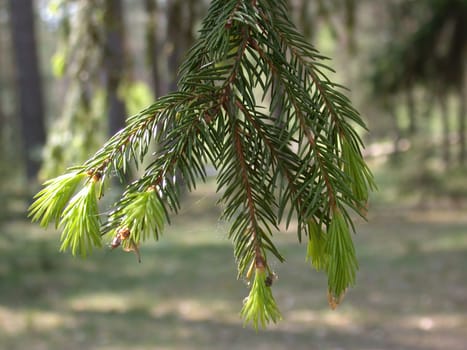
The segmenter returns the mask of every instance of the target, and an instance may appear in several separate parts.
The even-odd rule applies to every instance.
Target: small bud
[[[121,238],[119,234],[117,233],[113,238],[110,245],[112,249],[114,249],[120,246],[121,244]]]
[[[249,280],[250,281],[254,271],[255,265],[254,261],[253,260],[248,270],[246,275],[246,279],[248,282],[249,284]]]
[[[260,270],[264,270],[266,265],[265,261],[263,257],[264,256],[258,255],[255,259],[255,265],[256,269]]]
[[[346,292],[347,291],[345,291],[338,296],[336,296],[331,292],[328,289],[327,297],[329,306],[330,306],[332,310],[335,310],[343,300],[345,296]]]
[[[92,182],[98,182],[102,177],[102,173],[100,171],[93,169],[89,170],[86,173],[91,179]]]
[[[130,235],[130,229],[127,227],[123,227],[125,228],[122,228],[117,231],[117,235],[119,235],[122,241],[123,240],[127,240]]]
[[[277,280],[277,275],[273,272],[271,273],[267,276],[265,280],[265,284],[267,287],[271,287],[275,280]]]

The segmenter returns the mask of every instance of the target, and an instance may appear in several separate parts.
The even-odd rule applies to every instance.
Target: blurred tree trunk
[[[145,38],[146,40],[146,48],[147,60],[151,73],[153,93],[156,98],[163,94],[163,80],[160,73],[159,64],[159,59],[161,56],[160,40],[158,34],[159,32],[158,27],[160,27],[159,23],[160,17],[157,0],[145,0],[145,7],[147,18]]]
[[[166,33],[169,53],[167,59],[168,74],[167,78],[168,80],[167,84],[168,92],[175,91],[177,90],[177,72],[185,53],[194,42],[193,30],[195,18],[195,5],[196,0],[170,0],[167,4],[167,28]],[[183,193],[186,193],[186,187],[183,182],[182,177],[179,172],[175,175]]]
[[[3,90],[1,88],[0,91],[0,145],[2,150],[4,149],[5,145],[5,137],[4,133],[6,122],[6,115],[3,104],[4,94]],[[3,67],[2,62],[3,57],[1,53],[0,56],[0,86],[7,86],[4,82],[3,70],[1,68]],[[8,52],[3,48],[3,41],[1,36],[0,39],[0,53]],[[0,6],[0,14],[2,10],[3,10]],[[1,31],[1,26],[0,29]]]
[[[311,43],[316,31],[320,17],[318,13],[320,10],[319,5],[319,1],[317,2],[306,0],[290,0],[291,13],[294,19],[292,19],[297,25],[298,29],[304,36]]]
[[[459,93],[458,131],[459,139],[459,165],[464,166],[466,162],[466,152],[467,154],[466,146],[467,148],[466,141],[466,129],[467,107],[467,67],[465,67],[463,74],[462,83]],[[464,66],[467,66],[467,65],[464,62]]]
[[[3,133],[5,128],[4,126],[6,123],[6,116],[4,111],[3,102],[4,94],[2,89],[0,89],[0,144],[2,148],[0,149],[3,149],[4,143],[4,137]],[[1,53],[0,56],[0,86],[6,86],[5,82],[4,84],[4,79],[2,67],[3,67],[2,62],[3,57]],[[4,49],[3,44],[3,38],[1,34],[0,36],[0,53],[8,52]],[[0,35],[3,31],[3,21],[0,21]],[[4,12],[3,4],[1,2],[0,5],[0,13]]]
[[[5,144],[5,137],[4,133],[6,122],[6,113],[4,112],[3,99],[3,92],[4,91],[0,90],[0,145],[2,150],[4,150],[6,145]],[[0,86],[2,86],[3,80],[2,72],[0,69]],[[0,40],[0,52],[6,52],[2,50],[2,48],[1,37]],[[2,67],[2,54],[0,54],[0,67]]]
[[[354,55],[356,51],[355,30],[356,20],[356,16],[358,13],[358,1],[352,0],[331,1],[319,0],[316,1],[302,0],[304,9],[308,6],[307,2],[313,3],[317,8],[317,12],[318,16],[325,21],[333,38],[337,40],[341,46],[345,49],[350,56]]]
[[[189,0],[187,9],[188,9],[186,24],[184,33],[185,35],[185,51],[188,51],[191,47],[195,41],[194,30],[197,14],[196,10],[198,6],[197,4],[198,0]]]
[[[397,105],[395,96],[388,96],[384,98],[383,106],[385,110],[390,116],[393,123],[394,134],[393,141],[394,141],[393,146],[394,152],[391,157],[393,161],[397,160],[400,153],[400,149],[399,145],[402,138],[402,131],[399,125],[397,113],[396,108]]]
[[[111,136],[125,126],[126,109],[124,100],[119,96],[119,87],[122,81],[122,76],[125,69],[124,27],[124,22],[122,4],[122,0],[105,0],[105,17],[106,39],[106,51],[104,56],[106,73],[106,85],[109,132]]]
[[[306,0],[301,0],[298,7],[298,12],[299,10],[297,21],[300,30],[309,42],[313,42],[318,28],[319,14],[319,2],[314,2]]]
[[[31,0],[9,0],[10,19],[12,46],[14,56],[16,81],[17,99],[17,109],[21,124],[21,134],[26,163],[26,175],[30,179],[35,178],[40,166],[40,159],[39,152],[45,141],[44,110],[41,79],[39,71],[39,66],[35,35],[33,1]]]
[[[355,33],[355,29],[357,9],[357,5],[355,0],[346,0],[344,5],[345,9],[345,27],[343,31],[345,37],[346,45],[348,51],[351,55],[355,54],[357,48],[356,46]]]
[[[194,41],[193,30],[196,17],[196,0],[180,1],[182,0],[170,0],[167,5],[167,38],[169,50],[169,54],[167,59],[168,65],[169,75],[168,79],[169,83],[168,85],[169,91],[173,91],[177,89],[177,70],[187,50],[190,48]]]
[[[409,122],[408,133],[412,136],[416,134],[417,130],[417,125],[416,108],[414,94],[414,90],[410,83],[406,88],[405,90],[406,100],[407,111]]]
[[[440,94],[438,95],[441,111],[440,115],[442,127],[442,158],[444,163],[446,167],[449,167],[451,162],[450,137],[449,113],[449,106],[448,99],[446,94]]]
[[[167,5],[167,38],[169,45],[169,54],[167,58],[168,70],[168,91],[175,91],[177,88],[177,70],[182,56],[185,51],[184,43],[183,16],[183,9],[182,2],[178,0],[170,0]]]

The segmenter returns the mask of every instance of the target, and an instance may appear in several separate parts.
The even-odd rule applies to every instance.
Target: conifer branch
[[[128,119],[126,127],[118,132],[107,141],[101,149],[83,165],[81,171],[86,172],[98,172],[105,176],[111,169],[122,178],[127,171],[132,160],[137,166],[147,152],[151,140],[160,141],[163,136],[167,133],[174,121],[177,111],[185,105],[198,100],[205,98],[205,96],[189,93],[176,92],[161,98],[155,103]]]
[[[354,227],[349,213],[353,210],[363,216],[369,193],[375,186],[372,176],[362,157],[362,141],[354,127],[365,125],[347,97],[340,92],[341,87],[328,79],[324,73],[329,68],[322,63],[325,58],[299,34],[288,19],[286,0],[213,0],[200,32],[200,36],[180,68],[179,91],[160,98],[152,105],[128,119],[126,127],[116,134],[87,162],[62,176],[46,182],[30,209],[31,218],[46,227],[51,221],[62,228],[62,249],[71,248],[73,254],[85,256],[92,246],[101,246],[103,236],[110,233],[112,249],[121,246],[138,254],[138,244],[149,238],[159,239],[172,213],[176,213],[180,207],[178,173],[190,191],[195,189],[198,181],[206,179],[206,165],[209,161],[217,170],[217,184],[224,207],[222,217],[232,223],[228,235],[233,241],[239,276],[254,281],[241,312],[246,324],[251,322],[255,328],[279,320],[281,316],[271,290],[273,272],[270,267],[271,256],[283,262],[284,258],[273,241],[273,233],[279,231],[278,225],[285,218],[287,228],[292,220],[297,220],[297,234],[300,241],[304,232],[308,237],[307,258],[316,269],[327,272],[330,305],[335,308],[348,288],[354,284],[358,265],[350,231]],[[131,162],[140,166],[152,140],[160,145],[141,177],[128,185],[120,198],[112,207],[106,221],[100,223],[97,200],[102,196],[107,178],[116,174],[123,182]],[[80,183],[84,183],[84,189],[75,194]]]

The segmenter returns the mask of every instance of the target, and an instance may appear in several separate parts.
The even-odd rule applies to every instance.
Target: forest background
[[[329,62],[336,72],[331,78],[350,88],[348,94],[368,124],[365,155],[375,175],[380,190],[371,197],[368,222],[358,222],[356,244],[360,265],[357,287],[351,290],[341,308],[333,312],[327,307],[324,277],[314,272],[303,261],[305,247],[294,244],[294,237],[285,232],[281,238],[288,264],[276,265],[278,302],[282,305],[284,321],[262,333],[243,328],[237,312],[247,287],[235,278],[235,267],[224,222],[218,221],[215,186],[209,181],[193,193],[186,193],[182,210],[160,242],[142,247],[143,263],[139,265],[133,255],[102,249],[84,262],[58,252],[58,232],[42,230],[28,223],[24,213],[40,183],[89,157],[109,135],[123,126],[125,117],[134,114],[158,97],[176,89],[176,69],[193,41],[209,2],[201,0],[144,1],[118,0],[11,0],[0,2],[0,199],[3,205],[0,211],[0,344],[11,349],[79,349],[209,349],[254,347],[272,349],[291,347],[299,349],[463,349],[466,341],[467,313],[466,273],[467,253],[466,109],[467,95],[467,0],[342,0],[324,1],[290,0],[291,14],[300,31],[323,53],[333,59]]]

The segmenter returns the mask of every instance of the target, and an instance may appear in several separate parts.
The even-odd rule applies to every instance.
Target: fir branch
[[[229,219],[236,215],[229,234],[235,242],[235,255],[238,261],[239,276],[245,273],[251,261],[263,261],[264,257],[263,247],[270,251],[282,262],[283,258],[267,236],[270,232],[270,226],[277,228],[274,212],[276,207],[276,200],[272,191],[274,180],[269,171],[269,164],[260,164],[256,158],[257,153],[264,153],[264,144],[251,142],[254,140],[259,141],[254,134],[254,130],[247,124],[239,119],[235,108],[229,118],[230,124],[227,142],[234,147],[227,146],[223,155],[224,163],[219,169],[218,183],[219,189],[224,189],[222,200],[225,204],[227,209],[223,213],[224,218]]]
[[[273,78],[281,82],[281,86],[290,100],[293,107],[294,114],[290,116],[292,120],[297,119],[299,123],[300,134],[304,133],[309,144],[316,154],[315,160],[318,165],[327,189],[330,207],[335,207],[335,202],[336,190],[334,190],[329,179],[328,171],[323,161],[320,149],[315,140],[315,136],[320,134],[316,131],[314,134],[310,129],[313,127],[309,124],[309,120],[302,111],[302,107],[314,116],[321,109],[317,106],[315,110],[309,108],[314,108],[314,103],[311,99],[309,102],[309,96],[303,92],[308,90],[301,89],[301,83],[295,75],[291,77],[289,72],[287,71],[288,63],[284,61],[279,64],[275,64],[279,57],[286,57],[282,52],[274,52],[276,47],[272,47],[269,40],[262,41],[269,46],[268,49],[273,53],[268,53],[255,41],[251,42],[252,46],[269,67]],[[314,210],[307,210],[311,216]],[[274,98],[270,104],[275,103]],[[264,29],[269,34],[270,30]],[[334,169],[334,173],[339,172]],[[272,77],[268,78],[272,81]]]
[[[154,161],[148,165],[143,176],[129,185],[119,201],[115,204],[108,223],[106,224],[104,232],[115,230],[127,226],[128,207],[138,193],[154,189],[158,195],[158,202],[161,206],[157,212],[161,214],[162,208],[166,220],[170,222],[168,211],[165,207],[166,202],[172,211],[177,212],[180,205],[179,203],[177,185],[173,180],[177,172],[182,175],[182,180],[188,185],[190,189],[195,187],[197,178],[206,179],[205,162],[207,157],[213,159],[217,158],[212,154],[210,138],[212,133],[204,129],[205,123],[214,123],[215,119],[206,120],[206,114],[211,108],[210,101],[195,100],[187,106],[179,107],[174,125],[161,144],[158,154]]]
[[[167,95],[128,120],[127,126],[115,135],[87,162],[64,176],[49,181],[30,208],[30,217],[45,226],[54,221],[63,229],[62,249],[71,248],[73,254],[86,255],[92,246],[101,246],[101,235],[111,232],[113,236],[111,246],[138,251],[138,244],[149,238],[159,239],[171,213],[179,210],[179,179],[191,190],[195,189],[198,181],[206,179],[206,163],[211,162],[218,171],[217,184],[224,207],[222,217],[232,222],[228,236],[233,240],[239,275],[249,280],[255,271],[252,288],[241,312],[246,324],[251,322],[255,328],[281,318],[271,291],[269,258],[274,255],[280,262],[285,261],[271,237],[284,217],[287,227],[293,219],[297,220],[299,241],[303,231],[308,235],[307,258],[315,268],[328,273],[328,288],[332,308],[336,305],[348,287],[353,285],[358,266],[349,228],[354,227],[348,210],[363,211],[369,193],[375,186],[371,173],[363,160],[361,152],[362,143],[354,125],[365,126],[338,85],[331,82],[323,72],[329,68],[321,63],[324,59],[296,30],[288,19],[286,0],[213,0],[200,32],[200,37],[181,66],[178,92]],[[101,197],[106,177],[116,174],[123,180],[131,163],[140,164],[153,140],[160,145],[141,177],[131,182],[111,209],[107,221],[101,228],[96,200]],[[83,189],[73,196],[79,182],[89,177]],[[269,110],[260,107],[269,98]]]
[[[179,109],[188,104],[197,101],[206,96],[192,93],[175,92],[160,98],[155,103],[128,119],[126,127],[118,132],[92,157],[84,164],[82,171],[100,172],[104,176],[110,169],[122,178],[127,171],[131,161],[139,163],[146,154],[151,140],[158,142],[164,137],[173,124]]]
[[[290,99],[300,125],[300,130],[304,133],[309,144],[314,150],[316,155],[315,159],[318,163],[325,182],[329,198],[329,208],[334,208],[336,204],[336,197],[343,193],[353,208],[356,203],[356,209],[361,206],[361,202],[367,200],[361,196],[353,196],[351,192],[347,191],[347,186],[339,186],[334,189],[332,184],[346,183],[345,178],[342,177],[340,181],[330,181],[330,173],[334,176],[340,172],[336,167],[342,167],[340,159],[323,150],[316,141],[316,137],[323,139],[322,128],[315,130],[309,119],[303,114],[302,109],[317,117],[314,123],[320,120],[329,127],[326,133],[328,138],[342,141],[348,139],[360,146],[362,145],[360,137],[348,123],[346,119],[354,121],[361,127],[365,128],[364,124],[357,112],[351,105],[347,97],[334,88],[340,86],[329,81],[319,68],[331,69],[317,61],[326,58],[317,54],[316,50],[297,32],[287,18],[284,6],[277,7],[278,14],[274,11],[269,12],[278,28],[278,35],[276,39],[285,44],[285,48],[291,55],[289,62],[293,63],[296,74],[291,77],[289,72],[284,69],[281,73],[270,69],[281,82],[282,86]],[[358,170],[366,178],[362,186],[368,189],[361,189],[363,193],[375,188],[371,173],[366,167]],[[266,62],[271,65],[272,60],[257,44],[256,48],[260,53],[261,57],[266,58]],[[315,91],[311,98],[305,94],[297,94],[296,90],[309,92],[314,87]],[[325,120],[326,116],[330,117],[331,125]],[[330,158],[335,158],[336,162],[326,162]],[[274,47],[270,44],[269,50],[274,53]],[[276,52],[274,57],[281,56],[281,52]],[[309,106],[317,105],[314,110],[310,110]],[[331,145],[328,149],[333,149],[337,152],[336,148]],[[270,28],[266,28],[264,32],[270,32]],[[266,24],[271,23],[272,21],[265,21]],[[353,178],[360,175],[354,174]],[[287,55],[283,52],[282,57]],[[297,84],[294,88],[292,84]]]

